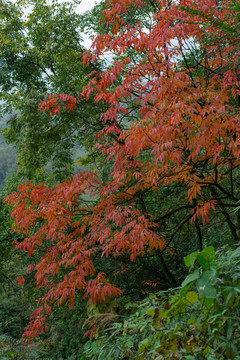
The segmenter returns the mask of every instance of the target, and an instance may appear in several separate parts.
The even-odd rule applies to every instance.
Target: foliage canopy
[[[182,258],[191,250],[196,250],[197,261],[205,270],[204,245],[218,246],[225,242],[239,242],[240,219],[239,208],[239,167],[240,163],[239,114],[240,97],[239,82],[239,4],[233,0],[189,1],[121,0],[113,1],[107,0],[102,4],[101,23],[90,50],[79,51],[72,50],[66,63],[58,37],[51,37],[51,50],[56,58],[49,64],[48,53],[44,66],[57,66],[51,75],[52,88],[47,86],[45,76],[41,77],[42,86],[50,92],[40,103],[38,117],[56,127],[69,131],[65,141],[71,140],[71,128],[78,137],[83,130],[85,138],[94,148],[96,162],[103,168],[98,171],[83,171],[53,186],[46,183],[34,184],[27,181],[5,199],[13,207],[14,231],[24,234],[24,240],[15,242],[16,248],[26,250],[30,256],[37,252],[41,257],[27,269],[34,272],[36,283],[41,295],[24,335],[28,342],[46,329],[45,321],[55,304],[67,303],[70,307],[74,305],[74,298],[79,292],[94,304],[127,293],[130,286],[122,283],[122,273],[141,267],[148,269],[147,278],[138,276],[137,281],[164,289],[179,285],[184,275]],[[29,23],[29,35],[33,44],[39,24],[32,17]],[[202,295],[210,299],[216,294],[212,282]],[[219,232],[219,222],[225,238],[212,237],[212,229]],[[73,72],[66,76],[61,67],[73,64]],[[197,272],[185,281],[185,285],[201,277]],[[76,44],[70,28],[66,41]],[[104,61],[104,55],[111,53],[110,66]],[[75,57],[81,57],[81,75]],[[44,48],[37,37],[35,49]],[[39,82],[40,66],[33,74]],[[97,109],[88,114],[89,104]],[[15,68],[10,73],[20,76]],[[139,285],[131,283],[134,290]]]

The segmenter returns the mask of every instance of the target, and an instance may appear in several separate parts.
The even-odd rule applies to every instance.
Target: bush
[[[185,264],[191,271],[183,282],[181,287],[170,291],[153,294],[141,302],[124,304],[128,315],[115,317],[114,324],[101,330],[102,324],[107,324],[99,314],[92,318],[96,336],[85,344],[84,353],[80,359],[102,360],[121,359],[149,360],[154,359],[180,359],[193,360],[200,359],[215,360],[232,359],[236,360],[240,359],[239,353],[240,345],[240,331],[239,327],[240,313],[239,301],[240,297],[240,247],[233,249],[223,248],[216,252],[213,247],[208,247],[200,252],[195,252],[185,257]]]

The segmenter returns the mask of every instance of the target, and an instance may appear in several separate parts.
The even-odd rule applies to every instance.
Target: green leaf
[[[204,301],[204,303],[208,309],[210,309],[214,301],[214,298],[205,298]]]
[[[198,295],[195,291],[191,291],[187,293],[185,297],[185,299],[189,304],[194,303],[198,300]]]
[[[150,345],[151,341],[149,338],[147,338],[143,340],[139,343],[138,352],[139,353],[143,352],[146,348]]]
[[[209,264],[208,260],[204,257],[200,255],[197,255],[197,260],[200,266],[201,265],[205,270],[209,269]]]
[[[197,288],[199,293],[200,294],[204,295],[207,298],[215,298],[216,296],[216,291],[215,287],[213,287],[210,283],[205,281],[205,279],[200,278],[196,283]]]
[[[214,270],[204,271],[200,278],[196,283],[197,288],[199,293],[203,295],[207,298],[215,298],[216,294],[216,289],[212,286],[215,285],[217,282],[216,271]]]
[[[180,297],[181,299],[185,297],[186,294],[191,287],[191,286],[190,282],[189,284],[180,289]],[[175,298],[178,298],[176,295]]]
[[[183,287],[189,283],[199,278],[199,271],[197,268],[193,273],[189,274],[185,279],[182,284],[182,288]]]
[[[155,313],[155,307],[152,307],[146,310],[146,314],[152,316],[153,317]]]
[[[240,257],[240,247],[239,247],[233,251],[230,256],[230,258],[236,258]]]
[[[216,270],[215,269],[211,269],[211,270],[203,272],[200,278],[200,279],[202,282],[207,283],[211,285],[215,285],[217,282]]]
[[[211,246],[210,246],[206,248],[201,251],[200,255],[205,258],[205,259],[209,261],[210,265],[215,259],[215,251],[213,247]]]
[[[239,298],[240,297],[236,296],[234,289],[236,288],[232,288],[227,294],[227,297],[226,294],[224,294],[224,298],[227,306],[231,308],[232,306],[233,308],[236,307],[239,303]]]
[[[230,323],[230,321],[227,325],[227,330],[226,335],[227,333],[227,339],[230,340],[231,340],[233,332],[233,329]]]
[[[198,252],[194,252],[188,255],[184,258],[185,265],[188,267],[192,267],[193,266],[195,261],[198,254]]]

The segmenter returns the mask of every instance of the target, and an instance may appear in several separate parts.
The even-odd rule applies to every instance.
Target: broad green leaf
[[[197,256],[198,252],[194,252],[190,254],[185,257],[184,260],[186,266],[189,267],[193,266]]]
[[[203,295],[208,298],[214,298],[216,295],[216,289],[212,286],[215,285],[217,282],[216,271],[214,270],[210,270],[203,273],[198,281],[197,279],[196,285],[199,293]]]
[[[200,266],[201,265],[205,270],[209,269],[209,261],[204,257],[200,255],[197,255],[197,260]]]
[[[199,278],[199,271],[197,268],[193,273],[189,274],[185,279],[182,284],[182,288],[183,287],[189,283]]]
[[[213,269],[208,271],[203,272],[200,278],[200,279],[203,283],[207,283],[211,285],[215,285],[217,282],[216,270]]]
[[[210,309],[214,301],[214,298],[205,298],[204,301],[204,303],[208,309]]]
[[[212,286],[206,286],[206,287],[203,292],[203,293],[206,298],[210,298],[214,299],[216,296],[216,288]]]
[[[210,264],[215,260],[215,251],[213,247],[211,246],[210,246],[206,248],[201,251],[200,255],[207,259],[208,260]]]
[[[185,297],[185,299],[189,304],[194,303],[198,300],[198,295],[195,291],[191,291],[187,293]]]
[[[196,283],[197,288],[199,293],[200,294],[204,295],[207,298],[215,298],[216,294],[216,289],[210,283],[203,280],[204,279],[199,279]]]

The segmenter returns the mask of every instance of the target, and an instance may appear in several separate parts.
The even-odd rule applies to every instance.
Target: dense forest
[[[77,11],[80,0],[0,0],[0,189],[1,193],[0,212],[0,360],[112,360],[123,359],[142,360],[161,359],[210,360],[240,359],[240,147],[240,64],[239,43],[240,2],[235,0],[103,0],[81,15]],[[84,48],[82,34],[89,34],[92,42],[90,49]]]

